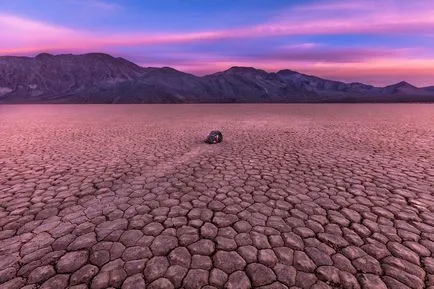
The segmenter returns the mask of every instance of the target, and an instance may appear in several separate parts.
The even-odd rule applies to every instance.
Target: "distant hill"
[[[289,70],[282,70],[272,74],[252,67],[233,67],[228,70],[200,77],[167,67],[159,68],[144,68],[122,58],[116,58],[106,54],[94,53],[79,55],[66,54],[60,55],[51,55],[43,52],[35,57],[24,57],[6,56],[0,57],[0,103],[239,103],[340,102],[434,102],[434,87],[418,88],[404,82],[384,87],[376,87],[360,83],[348,83],[323,79]]]

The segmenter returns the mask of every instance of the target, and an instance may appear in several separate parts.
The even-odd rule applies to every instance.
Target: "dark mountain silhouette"
[[[228,70],[200,77],[179,71],[169,67],[157,68],[144,68],[122,58],[116,58],[106,54],[94,53],[79,55],[66,54],[60,55],[52,55],[43,52],[35,57],[22,57],[6,56],[0,57],[0,103],[212,103],[231,102],[235,103],[284,102],[434,102],[434,87],[418,88],[405,82],[383,87],[376,87],[360,83],[347,83],[329,80],[288,70],[283,70],[271,73],[251,67],[233,67]]]

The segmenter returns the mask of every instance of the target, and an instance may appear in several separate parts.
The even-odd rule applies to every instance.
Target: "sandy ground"
[[[430,288],[434,287],[434,105],[318,105],[116,105],[0,106],[0,288],[221,288]],[[221,129],[225,138],[220,145],[207,145],[202,142],[212,129]]]

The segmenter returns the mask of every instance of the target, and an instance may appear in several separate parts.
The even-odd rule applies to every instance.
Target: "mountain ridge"
[[[244,103],[357,102],[434,102],[434,86],[419,88],[404,81],[384,87],[378,87],[357,82],[346,83],[346,82],[330,80],[285,69],[274,72],[270,72],[252,67],[233,66],[226,70],[202,76],[198,76],[168,67],[142,67],[121,57],[114,57],[108,54],[97,52],[77,55],[71,54],[54,55],[47,53],[40,53],[34,57],[20,56],[0,56],[0,103]]]

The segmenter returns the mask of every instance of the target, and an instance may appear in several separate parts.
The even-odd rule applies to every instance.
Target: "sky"
[[[233,66],[250,66],[271,72],[283,69],[289,69],[330,79],[351,82],[359,82],[382,86],[404,81],[420,87],[434,85],[434,0],[355,0],[351,1],[335,0],[132,0],[0,0],[0,55],[15,55],[34,56],[42,52],[55,54],[101,52],[124,58],[144,67],[155,67],[170,66],[199,76],[228,69]]]

